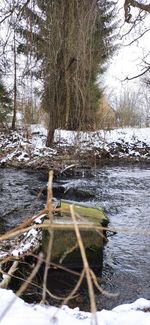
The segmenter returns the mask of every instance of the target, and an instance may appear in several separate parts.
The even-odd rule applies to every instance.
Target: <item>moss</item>
[[[84,218],[87,222],[91,222],[99,225],[100,224],[107,226],[108,222],[109,222],[108,218],[104,212],[105,211],[101,208],[93,208],[78,204],[77,206],[75,203],[74,208],[76,213],[78,213],[78,215]],[[70,207],[68,207],[72,204],[69,202],[61,200],[61,206],[62,210],[61,214],[64,218],[66,215],[70,215]]]

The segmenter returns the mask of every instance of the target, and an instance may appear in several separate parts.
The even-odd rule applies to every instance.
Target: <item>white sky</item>
[[[131,81],[124,81],[127,77],[131,78],[137,75],[143,71],[144,64],[142,64],[142,59],[146,57],[146,61],[150,63],[150,31],[137,41],[131,45],[127,46],[124,45],[128,44],[139,35],[139,33],[144,31],[145,29],[150,28],[150,20],[148,15],[147,19],[143,20],[141,25],[135,29],[121,41],[121,47],[116,53],[111,61],[108,69],[105,75],[105,82],[106,92],[110,95],[112,91],[116,95],[124,89],[128,88],[131,89],[138,89],[140,85],[140,78],[135,79]],[[124,12],[123,8],[124,0],[119,0],[118,3],[120,9],[119,12],[119,18],[121,18],[121,23],[122,27],[119,31],[120,36],[124,34],[131,28],[131,24],[124,24]],[[133,17],[138,11],[133,9],[132,13]]]

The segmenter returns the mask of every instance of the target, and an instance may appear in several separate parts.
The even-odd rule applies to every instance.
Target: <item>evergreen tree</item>
[[[7,121],[7,115],[10,114],[12,108],[11,104],[11,100],[9,96],[9,94],[5,87],[1,77],[0,75],[0,124],[2,124]]]
[[[112,43],[112,36],[115,26],[113,23],[113,18],[114,2],[107,0],[98,1],[94,0],[54,0],[45,1],[43,0],[36,0],[36,7],[25,7],[22,14],[26,21],[26,27],[20,26],[17,30],[24,39],[26,39],[26,43],[19,46],[18,51],[26,53],[31,53],[40,63],[40,70],[36,71],[36,75],[43,79],[43,91],[42,102],[44,109],[49,113],[49,131],[47,141],[47,146],[52,143],[55,128],[64,128],[74,130],[85,130],[94,128],[97,105],[101,93],[96,82],[98,74],[104,73],[105,64],[114,51]]]

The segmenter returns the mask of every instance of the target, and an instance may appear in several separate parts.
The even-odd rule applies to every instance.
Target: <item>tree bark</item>
[[[47,148],[48,147],[51,147],[53,144],[54,139],[54,135],[55,129],[50,128],[48,132],[46,143]]]

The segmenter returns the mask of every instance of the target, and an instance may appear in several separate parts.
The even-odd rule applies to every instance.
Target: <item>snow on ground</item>
[[[58,130],[55,133],[55,142],[61,145],[70,145],[79,146],[83,149],[90,150],[93,148],[99,150],[104,150],[109,154],[111,158],[115,157],[122,158],[133,157],[137,159],[137,161],[139,157],[149,159],[150,157],[150,128],[124,128],[120,129],[116,129],[108,131],[102,130],[95,132],[74,132],[70,131]]]
[[[31,125],[31,127],[26,130],[10,132],[8,133],[4,132],[0,132],[0,165],[5,166],[5,165],[24,166],[33,167],[38,165],[40,167],[47,167],[55,157],[63,154],[63,156],[67,155],[72,156],[76,154],[80,160],[81,155],[85,155],[87,154],[92,157],[96,156],[99,159],[103,159],[107,158],[113,160],[114,158],[121,159],[133,159],[137,161],[141,160],[150,160],[150,128],[130,128],[116,129],[109,131],[103,130],[95,132],[80,132],[60,130],[55,130],[54,143],[53,148],[46,148],[46,141],[47,131],[42,125]],[[71,147],[73,151],[69,151]]]
[[[10,290],[0,289],[0,325],[7,325],[9,324],[14,325],[25,325],[29,324],[36,325],[50,325],[54,324],[65,325],[91,325],[91,319],[93,320],[92,324],[96,324],[94,317],[88,312],[83,312],[78,309],[80,308],[71,309],[65,305],[61,308],[36,304],[28,304],[24,302],[21,298],[16,297],[14,293]],[[115,308],[110,311],[104,310],[97,312],[96,316],[98,325],[150,325],[150,301],[141,298],[133,303],[129,304],[121,305]]]
[[[31,167],[36,164],[37,160],[44,157],[52,158],[57,153],[55,149],[50,148],[46,148],[45,144],[46,140],[46,135],[47,131],[43,127],[39,126],[34,126],[33,130],[32,130],[11,131],[7,133],[5,132],[0,132],[0,165],[11,165],[12,162],[16,161],[16,166],[25,165],[30,167],[31,162]]]
[[[78,143],[81,143],[81,145],[89,145],[96,147],[107,145],[108,145],[114,142],[118,143],[118,142],[122,143],[123,142],[128,143],[130,146],[134,144],[139,143],[141,144],[144,143],[148,146],[150,146],[150,128],[123,128],[119,129],[114,129],[109,131],[103,130],[102,130],[95,132],[80,132],[70,131],[60,130],[56,130],[55,135],[55,142],[65,143],[67,145],[74,145]]]

